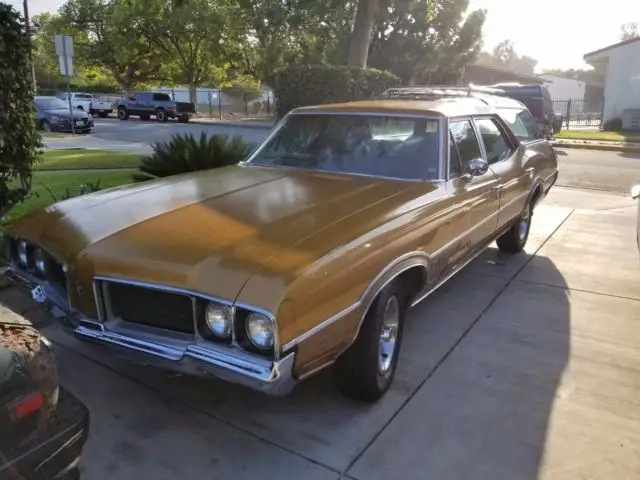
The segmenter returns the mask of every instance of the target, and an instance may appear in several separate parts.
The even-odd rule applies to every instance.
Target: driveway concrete
[[[329,371],[306,381],[286,398],[271,398],[219,381],[178,376],[154,369],[128,365],[114,358],[108,350],[79,341],[63,333],[53,320],[10,290],[2,292],[3,301],[33,319],[56,345],[63,383],[89,405],[94,423],[82,464],[87,479],[187,478],[378,479],[461,479],[514,480],[596,478],[632,479],[640,471],[640,303],[640,270],[635,241],[635,204],[621,195],[556,187],[536,212],[526,253],[508,257],[491,248],[448,283],[409,313],[398,373],[391,391],[375,405],[364,405],[341,398],[332,385]]]

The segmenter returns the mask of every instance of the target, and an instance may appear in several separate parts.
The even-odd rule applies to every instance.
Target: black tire
[[[509,230],[497,239],[497,244],[500,251],[507,253],[519,253],[524,249],[529,235],[533,210],[531,202],[529,202],[525,210],[520,217],[515,220]]]
[[[163,123],[167,122],[168,118],[167,114],[165,110],[161,108],[158,108],[155,113],[157,121]]]
[[[369,309],[357,338],[353,344],[337,359],[333,367],[334,379],[340,392],[347,397],[366,402],[373,402],[381,398],[389,388],[393,380],[395,373],[402,340],[403,327],[406,310],[406,296],[399,282],[393,282],[380,293]],[[386,316],[384,312],[394,311],[394,302],[397,308],[397,325],[394,331],[387,330],[395,340],[389,348],[387,355],[383,355],[381,340],[386,321],[395,315]]]
[[[47,120],[43,120],[41,124],[41,129],[46,132],[52,132],[52,129],[50,124]]]
[[[121,120],[127,120],[129,117],[129,113],[125,108],[122,108],[118,109],[118,118]]]
[[[188,123],[189,121],[189,117],[187,116],[179,116],[178,118],[178,122],[183,123]]]

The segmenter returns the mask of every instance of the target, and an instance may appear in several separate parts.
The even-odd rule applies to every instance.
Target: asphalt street
[[[270,131],[269,125],[259,126],[248,126],[233,124],[181,124],[173,122],[161,123],[150,121],[143,121],[133,118],[127,121],[111,118],[95,120],[96,127],[90,134],[73,137],[47,139],[48,148],[75,148],[79,147],[120,150],[135,153],[150,153],[152,144],[159,141],[165,141],[175,134],[191,133],[199,137],[204,131],[207,135],[224,134],[231,136],[240,135],[248,142],[255,143],[265,138]],[[632,184],[640,182],[640,154],[635,153],[597,151],[580,149],[557,148],[560,176],[557,185],[565,187],[628,193]]]

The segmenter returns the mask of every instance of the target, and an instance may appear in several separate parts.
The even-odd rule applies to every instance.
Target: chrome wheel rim
[[[519,236],[520,240],[524,240],[527,235],[529,227],[530,219],[530,210],[528,207],[525,212],[519,221]]]
[[[400,316],[400,309],[398,300],[395,296],[391,296],[388,300],[384,310],[381,327],[379,343],[378,366],[379,373],[383,375],[389,374],[391,369],[396,352],[396,347]]]

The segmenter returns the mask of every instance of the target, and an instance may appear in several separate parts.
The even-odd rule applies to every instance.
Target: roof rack
[[[467,86],[436,85],[422,86],[397,87],[388,89],[378,98],[405,98],[429,100],[445,97],[459,97],[464,96],[477,98],[481,100],[483,95],[505,95],[504,91],[498,88],[478,86],[471,84]]]

